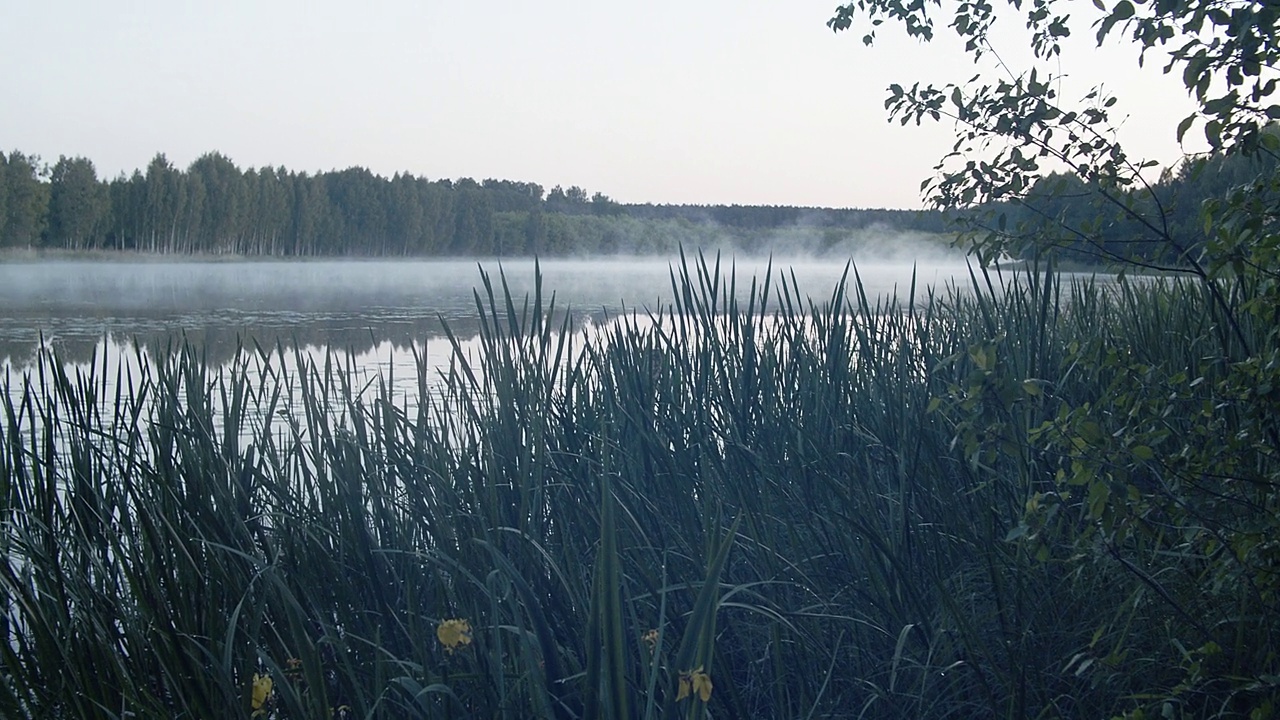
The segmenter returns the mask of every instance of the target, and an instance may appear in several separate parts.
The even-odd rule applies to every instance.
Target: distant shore
[[[33,248],[1,248],[0,253],[0,263],[14,263],[56,261],[150,262],[170,262],[176,260],[188,262],[232,262],[252,260],[280,259],[264,257],[260,258],[237,254],[189,254],[151,253],[132,250],[108,250],[104,249],[84,250],[76,250]],[[292,260],[297,258],[284,258]]]
[[[540,259],[544,261],[571,260],[601,260],[669,258],[669,255],[635,256],[598,255],[576,256],[506,256],[471,257],[453,256],[293,256],[248,255],[231,253],[213,254],[204,253],[188,254],[143,252],[134,250],[76,250],[33,248],[0,248],[0,265],[47,262],[89,262],[146,264],[181,263],[233,263],[242,262],[265,263],[352,262],[392,262],[399,261],[422,262],[492,261],[509,262]],[[1097,272],[1110,273],[1106,266],[1094,266],[1074,261],[1059,261],[1054,265],[1059,273],[1085,274]],[[1025,260],[1007,260],[991,266],[991,270],[1020,273],[1030,271],[1034,264]],[[1159,273],[1129,270],[1128,275],[1158,275]],[[839,260],[839,258],[814,258],[818,260]],[[774,257],[775,261],[786,262],[786,258]]]
[[[436,260],[487,260],[491,258],[432,256],[284,256],[225,253],[214,254],[208,253],[157,253],[132,250],[75,250],[32,248],[2,248],[0,252],[0,264],[12,264],[57,261],[75,261],[121,263],[156,263],[189,262],[199,263],[278,262],[284,263],[344,261],[359,262],[408,260],[413,261]],[[534,258],[508,257],[491,259],[516,260]]]

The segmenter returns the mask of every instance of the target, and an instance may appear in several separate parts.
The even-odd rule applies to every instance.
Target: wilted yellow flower
[[[268,675],[260,675],[256,673],[252,677],[251,694],[251,707],[253,711],[253,716],[257,716],[265,713],[264,706],[272,693],[273,687],[273,679]]]
[[[441,622],[437,629],[437,637],[439,641],[445,648],[447,652],[452,653],[457,649],[468,645],[472,642],[471,629],[468,621],[464,619],[449,619]]]
[[[659,637],[659,633],[656,629],[652,629],[643,634],[641,639],[647,646],[651,653],[656,649]]]
[[[682,700],[695,693],[704,702],[708,702],[712,692],[713,686],[709,675],[703,671],[703,667],[699,665],[697,669],[681,673],[678,688],[677,701]]]

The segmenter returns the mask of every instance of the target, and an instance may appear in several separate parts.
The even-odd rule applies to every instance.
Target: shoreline
[[[329,255],[321,256],[287,256],[195,253],[190,254],[98,249],[76,250],[28,247],[24,248],[0,248],[0,265],[15,265],[54,262],[78,262],[112,264],[156,264],[200,263],[209,264],[261,263],[329,263],[338,262],[361,263],[390,262],[514,262],[533,261],[552,262],[564,261],[673,260],[669,255],[626,255],[468,256],[440,256],[432,255],[398,256]],[[1114,273],[1116,269],[1061,260],[1056,266],[1057,272],[1067,274]],[[997,263],[988,269],[993,272],[1026,272],[1034,265],[1030,260],[1016,260]],[[813,262],[845,261],[850,258],[816,256],[804,259]],[[737,260],[769,260],[768,256],[745,255]],[[1129,269],[1126,274],[1135,275],[1158,274],[1141,272]],[[773,257],[774,262],[786,262],[786,257]]]
[[[110,250],[100,249],[76,250],[33,248],[0,248],[0,264],[13,264],[55,261],[92,261],[111,262],[160,263],[177,261],[182,262],[237,262],[249,260],[266,260],[279,259],[296,260],[301,258],[280,258],[262,257],[232,254],[194,254],[152,253],[133,250]]]

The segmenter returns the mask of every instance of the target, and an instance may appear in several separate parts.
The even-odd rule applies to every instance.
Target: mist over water
[[[481,270],[488,272],[501,303],[501,273],[517,301],[535,290],[534,260],[475,260],[165,261],[40,261],[0,263],[0,364],[16,370],[29,366],[42,346],[57,351],[64,362],[85,363],[105,352],[118,352],[137,343],[151,353],[185,340],[205,349],[210,362],[226,362],[240,345],[328,348],[383,357],[394,349],[425,348],[443,340],[444,320],[461,339],[473,338],[480,322],[474,292],[484,295]],[[672,300],[671,272],[679,270],[679,258],[610,258],[541,261],[544,305],[555,294],[558,320],[568,310],[576,327],[624,311],[656,309]],[[964,257],[933,245],[913,245],[911,238],[887,238],[877,244],[865,243],[851,256],[869,295],[905,293],[914,271],[918,285],[939,284],[966,273]],[[773,279],[793,273],[802,293],[820,302],[828,298],[846,269],[846,258],[773,257]],[[770,259],[721,256],[721,274],[735,273],[739,296],[745,296],[753,279],[762,280]]]

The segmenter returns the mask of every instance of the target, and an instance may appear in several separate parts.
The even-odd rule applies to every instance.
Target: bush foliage
[[[1274,627],[1277,614],[1277,476],[1280,301],[1277,280],[1280,136],[1271,125],[1280,115],[1276,101],[1277,7],[1270,3],[1179,0],[1095,2],[1093,8],[1049,0],[1027,4],[861,1],[840,6],[829,25],[837,31],[868,24],[867,45],[886,20],[927,41],[943,21],[976,60],[997,50],[991,30],[998,21],[1024,20],[1033,59],[1025,72],[938,87],[892,85],[886,107],[901,121],[950,118],[957,122],[957,143],[925,186],[935,207],[967,215],[968,235],[988,258],[1007,252],[1042,258],[1064,246],[1110,261],[1121,269],[1152,268],[1190,279],[1187,284],[1140,289],[1126,285],[1121,336],[1104,324],[1094,336],[1068,345],[1063,361],[1071,374],[1091,376],[1104,393],[1057,403],[1052,414],[1010,437],[1009,451],[1040,456],[1052,471],[1028,500],[1023,523],[1009,536],[1049,563],[1113,564],[1118,572],[1138,581],[1132,601],[1106,607],[1123,640],[1104,656],[1096,653],[1103,629],[1074,666],[1105,656],[1119,672],[1138,678],[1131,662],[1165,662],[1169,677],[1134,684],[1132,716],[1273,716],[1277,680]],[[1143,174],[1156,164],[1132,157],[1117,139],[1111,117],[1121,100],[1095,87],[1078,102],[1059,96],[1057,80],[1070,64],[1062,44],[1090,13],[1096,43],[1118,42],[1134,49],[1137,61],[1163,60],[1163,72],[1178,75],[1197,108],[1169,131],[1180,142],[1193,127],[1201,127],[1210,150],[1152,185]],[[956,437],[980,457],[990,419],[1060,396],[1056,378],[1028,385],[1031,397],[1019,397],[1003,381],[947,400],[969,414]],[[1193,221],[1179,189],[1211,172],[1210,186],[1224,184],[1196,207]],[[1157,598],[1171,615],[1157,618],[1140,612],[1140,597]],[[1106,228],[1126,227],[1119,241]]]

